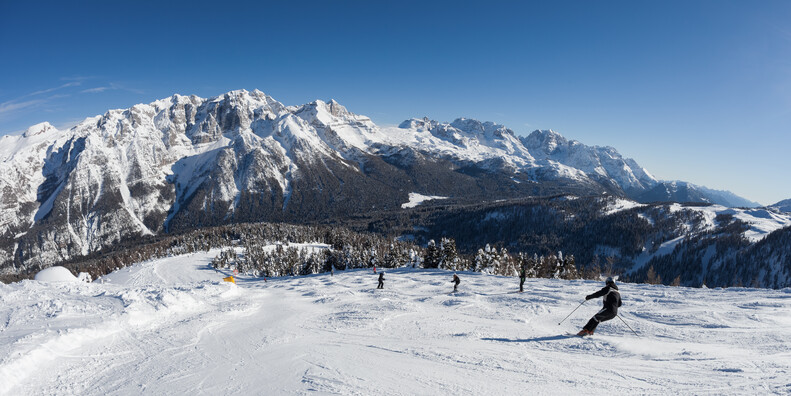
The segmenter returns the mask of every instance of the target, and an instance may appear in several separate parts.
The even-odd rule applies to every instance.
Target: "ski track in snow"
[[[601,282],[528,279],[524,294],[514,293],[519,279],[462,272],[459,292],[452,294],[451,273],[439,270],[387,269],[384,290],[375,289],[377,276],[369,270],[338,271],[334,274],[264,280],[240,275],[236,285],[217,281],[228,274],[208,267],[217,250],[141,263],[106,276],[103,283],[46,283],[27,281],[0,287],[0,394],[18,395],[39,394],[385,394],[402,395],[425,394],[788,394],[791,390],[791,316],[791,290],[679,288],[638,284],[622,284],[622,318],[640,334],[636,337],[618,318],[600,325],[595,336],[583,339],[564,335],[578,330],[600,307],[599,300],[586,302],[561,326],[557,325],[585,296],[601,288]]]

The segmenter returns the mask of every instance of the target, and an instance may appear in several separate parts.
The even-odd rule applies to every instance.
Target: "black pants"
[[[519,291],[522,292],[523,292],[523,287],[525,280],[525,278],[520,278],[520,287]]]
[[[602,322],[610,320],[617,316],[617,312],[605,309],[603,309],[594,315],[584,327],[584,329],[593,332],[596,328],[600,322]]]
[[[458,284],[454,284],[454,288],[453,290],[454,292],[457,291]]]
[[[379,281],[377,289],[383,289],[383,281]]]

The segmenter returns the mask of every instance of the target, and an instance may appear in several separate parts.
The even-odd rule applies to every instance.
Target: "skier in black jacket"
[[[454,283],[454,287],[453,292],[457,292],[457,288],[460,282],[460,278],[454,272],[452,283]]]
[[[603,302],[603,309],[593,316],[589,321],[577,335],[582,336],[593,335],[596,328],[600,322],[606,321],[612,319],[617,316],[617,310],[622,304],[618,288],[615,284],[613,278],[609,277],[606,281],[606,286],[596,293],[586,296],[585,299],[588,300],[600,297],[604,297]]]
[[[383,281],[385,280],[384,277],[384,272],[380,272],[379,274],[378,283],[377,289],[383,289]]]

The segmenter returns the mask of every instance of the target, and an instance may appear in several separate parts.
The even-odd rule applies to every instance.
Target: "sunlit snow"
[[[409,193],[409,201],[401,205],[402,208],[413,208],[421,204],[426,201],[430,200],[441,199],[447,199],[447,197],[437,196],[430,196],[424,195],[417,193]]]
[[[443,270],[387,269],[384,290],[376,290],[377,277],[369,268],[301,277],[263,279],[238,276],[236,284],[220,281],[230,273],[215,270],[208,265],[219,250],[213,251],[151,261],[118,271],[91,284],[24,281],[0,287],[0,395],[77,394],[424,394],[788,394],[791,390],[791,353],[788,336],[791,289],[699,289],[633,284],[620,284],[624,303],[619,316],[637,332],[637,336],[618,318],[601,324],[593,337],[583,339],[564,335],[576,331],[601,307],[598,299],[582,305],[569,319],[558,325],[586,296],[602,287],[601,281],[527,280],[524,294],[517,294],[518,279],[462,272],[459,292],[452,295],[451,273]]]

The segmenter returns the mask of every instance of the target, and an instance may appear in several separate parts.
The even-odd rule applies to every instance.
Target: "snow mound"
[[[81,280],[74,276],[67,268],[60,266],[52,266],[54,267],[47,268],[41,271],[36,274],[34,279],[37,281],[46,282],[78,282]]]

